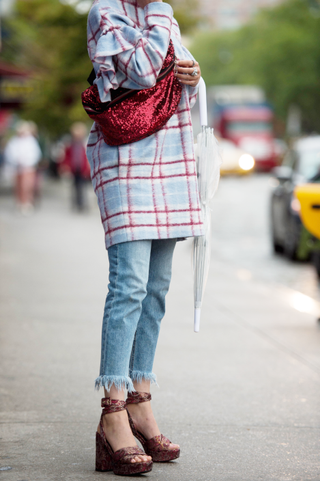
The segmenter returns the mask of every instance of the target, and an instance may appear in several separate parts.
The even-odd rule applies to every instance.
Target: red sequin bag
[[[101,103],[98,90],[95,84],[86,89],[82,94],[82,104],[89,117],[99,125],[105,141],[108,145],[116,146],[135,142],[145,138],[160,130],[167,122],[175,112],[181,99],[182,87],[174,74],[175,54],[173,45],[171,40],[168,51],[161,71],[157,79],[156,85],[150,88],[141,90],[135,90],[120,88],[110,91],[112,101]]]

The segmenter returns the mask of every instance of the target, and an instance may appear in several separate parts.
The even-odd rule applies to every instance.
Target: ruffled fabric
[[[100,98],[103,103],[111,100],[110,89],[116,89],[120,86],[131,89],[140,89],[152,87],[156,83],[156,78],[161,69],[169,44],[172,22],[172,8],[166,3],[149,4],[143,9],[130,1],[123,4],[116,0],[102,0],[94,4],[89,14],[88,21],[88,53],[93,63],[97,78],[95,82],[98,88]]]
[[[111,11],[111,9],[103,8],[99,10],[101,16],[101,20],[104,24],[102,33],[97,43],[96,51],[93,60],[99,66],[98,75],[96,82],[98,88],[101,101],[106,102],[111,100],[110,93],[110,89],[117,89],[119,85],[116,74],[114,63],[112,57],[120,53],[133,49],[138,41],[142,37],[141,32],[135,29],[135,24],[129,18]]]

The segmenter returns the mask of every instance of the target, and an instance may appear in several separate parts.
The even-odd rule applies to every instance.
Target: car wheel
[[[289,229],[286,233],[285,241],[284,242],[284,246],[283,250],[286,257],[290,260],[296,260],[297,258],[297,249],[298,247],[296,243],[295,239],[290,230]]]
[[[274,212],[273,214],[274,208],[273,203],[271,203],[270,215],[270,219],[269,224],[271,232],[271,240],[273,251],[273,252],[277,254],[279,253],[283,253],[284,249],[283,250],[283,245],[277,240],[276,235],[276,229],[274,217]]]
[[[312,261],[315,268],[318,276],[320,280],[320,251],[315,251],[312,256]]]
[[[272,242],[273,252],[279,254],[284,252],[284,248],[275,238],[274,233],[272,236]]]

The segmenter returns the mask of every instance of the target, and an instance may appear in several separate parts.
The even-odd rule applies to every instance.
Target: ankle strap
[[[133,391],[135,392],[132,392],[128,393],[128,398],[127,396],[126,404],[136,404],[151,401],[152,398],[150,393],[148,393]]]
[[[101,402],[101,406],[103,409],[102,415],[106,414],[121,411],[125,409],[126,402],[121,400],[111,399],[108,397],[104,398],[102,398]]]

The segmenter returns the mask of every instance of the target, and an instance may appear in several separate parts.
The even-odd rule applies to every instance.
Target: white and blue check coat
[[[196,89],[184,85],[181,99],[178,109],[161,130],[149,137],[137,142],[117,147],[106,145],[97,125],[93,125],[88,141],[87,154],[90,163],[92,182],[98,200],[107,248],[114,244],[130,241],[149,239],[184,238],[204,234],[198,195],[190,109],[196,99]],[[97,76],[97,84],[101,100],[105,102],[110,100],[110,88],[115,89],[119,86],[131,89],[142,89],[152,87],[155,83],[167,53],[170,37],[173,42],[177,59],[192,59],[191,54],[182,46],[178,24],[173,17],[173,11],[169,4],[158,2],[151,3],[144,8],[138,7],[136,0],[96,0],[89,13],[88,22],[88,51]]]

